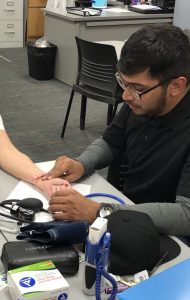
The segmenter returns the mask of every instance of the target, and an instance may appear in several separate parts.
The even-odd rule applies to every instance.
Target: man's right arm
[[[111,149],[108,144],[104,141],[102,137],[101,137],[88,146],[88,148],[79,156],[75,158],[78,161],[83,165],[84,169],[84,174],[82,175],[88,175],[92,173],[93,171],[104,168],[110,164],[114,157],[114,155]]]
[[[82,177],[83,176],[91,174],[93,171],[107,167],[113,160],[116,157],[125,150],[126,144],[125,138],[126,132],[126,126],[128,117],[130,112],[128,107],[125,103],[115,117],[112,123],[105,131],[102,137],[96,140],[79,156],[74,159],[64,156],[59,157],[56,161],[55,166],[46,174],[41,177],[44,179],[48,179],[64,175],[64,179],[68,180],[69,182],[73,182]]]
[[[101,137],[92,143],[80,156],[74,159],[68,158],[70,157],[62,156],[57,158],[54,166],[48,173],[43,175],[39,174],[36,178],[41,178],[44,180],[62,176],[64,176],[64,179],[70,182],[74,182],[75,181],[83,176],[91,174],[94,171],[108,166],[113,159],[114,155],[111,149],[105,141]]]

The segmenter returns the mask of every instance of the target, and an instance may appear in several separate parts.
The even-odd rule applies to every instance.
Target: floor
[[[71,87],[64,84],[54,79],[45,81],[39,81],[29,76],[27,53],[27,48],[13,48],[11,49],[0,49],[0,114],[2,115],[6,129],[13,143],[22,151],[32,158],[34,162],[53,160],[62,155],[66,155],[71,157],[75,157],[81,153],[92,141],[100,136],[106,127],[106,123],[107,105],[93,100],[88,100],[86,120],[86,130],[79,130],[80,97],[76,95],[72,107],[64,140],[60,138],[64,118],[70,94]],[[99,173],[105,177],[107,171],[104,170]]]

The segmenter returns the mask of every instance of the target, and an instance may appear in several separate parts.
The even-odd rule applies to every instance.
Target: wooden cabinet
[[[47,3],[47,0],[29,0],[28,3],[28,8],[27,27],[27,40],[30,39],[36,39],[44,35],[44,16],[42,11],[41,8],[45,8]]]

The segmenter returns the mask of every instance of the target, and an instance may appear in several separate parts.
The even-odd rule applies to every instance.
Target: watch
[[[99,217],[104,218],[112,213],[113,213],[114,209],[112,205],[113,204],[104,203],[102,204],[101,205],[98,211],[97,212],[97,217]]]

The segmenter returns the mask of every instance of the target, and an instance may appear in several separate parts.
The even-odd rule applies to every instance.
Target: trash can
[[[54,75],[55,61],[56,56],[57,46],[50,44],[50,46],[44,48],[36,47],[34,43],[32,42],[27,42],[28,63],[29,71],[29,75],[34,78],[38,80],[48,80],[52,79]]]

